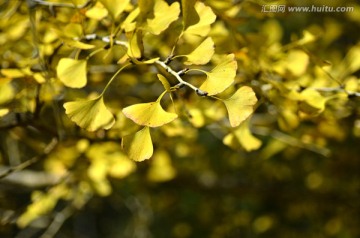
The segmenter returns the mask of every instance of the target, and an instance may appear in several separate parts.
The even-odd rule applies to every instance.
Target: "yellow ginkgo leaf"
[[[223,138],[223,143],[234,149],[237,149],[237,145],[240,144],[246,151],[250,151],[258,149],[262,144],[261,140],[253,136],[249,128],[249,120],[246,120],[235,130]]]
[[[169,82],[168,81],[163,75],[159,74],[157,74],[157,76],[160,81],[164,87],[167,92],[170,92],[171,91],[171,87]]]
[[[76,23],[71,23],[67,24],[61,33],[63,33],[66,37],[71,38],[78,38],[82,36],[83,34],[83,29],[81,25]]]
[[[137,59],[142,57],[144,48],[143,46],[142,37],[142,33],[141,31],[138,31],[134,32],[129,32],[127,35],[129,39],[129,45],[127,53],[130,57]]]
[[[149,181],[156,182],[163,182],[171,180],[176,176],[176,171],[174,167],[172,166],[171,159],[168,153],[164,150],[157,150],[154,155],[152,161],[151,159],[151,164],[149,169],[147,173],[147,177]]]
[[[64,43],[69,46],[74,48],[86,50],[95,48],[95,45],[93,45],[82,42],[76,40],[68,39],[63,39]]]
[[[93,131],[97,130],[101,128],[106,129],[110,129],[115,122],[115,120],[112,114],[106,107],[103,100],[103,97],[99,97],[91,100],[86,100],[69,102],[65,103],[64,106],[66,113],[70,119],[82,128],[87,129],[85,130]]]
[[[108,11],[107,10],[101,2],[96,2],[95,6],[86,11],[85,15],[89,18],[97,20],[101,20],[102,19],[108,15]]]
[[[301,110],[306,113],[309,114],[315,115],[320,113],[325,110],[326,103],[328,99],[324,97],[317,91],[313,89],[305,89],[300,94],[302,98],[300,105],[299,105]]]
[[[200,87],[201,90],[208,92],[208,95],[214,95],[219,93],[223,91],[229,87],[233,82],[236,74],[237,67],[237,63],[235,59],[234,58],[234,54],[228,54],[225,59],[212,70],[210,72],[206,72],[207,76],[207,78]]]
[[[184,31],[185,30],[190,26],[195,24],[199,22],[200,19],[199,16],[194,7],[197,0],[183,0],[181,1],[182,9],[183,27]]]
[[[15,90],[13,86],[12,84],[11,86],[11,80],[5,79],[0,78],[0,105],[3,104],[10,102],[15,96]]]
[[[135,30],[136,26],[136,22],[135,20],[138,16],[140,12],[140,10],[139,8],[135,8],[134,10],[130,12],[130,13],[122,23],[121,26],[121,28],[125,30],[125,32],[131,32]]]
[[[257,103],[257,99],[254,92],[251,87],[246,86],[242,86],[244,87],[239,88],[231,97],[223,101],[227,109],[229,117],[230,125],[233,127],[239,126],[241,122],[242,122],[248,118],[253,112],[253,106]]]
[[[144,127],[144,128],[134,134],[129,135],[124,137],[122,140],[122,147],[125,152],[128,156],[131,159],[139,162],[148,159],[152,156],[153,152],[153,146],[149,127]]]
[[[190,26],[184,31],[185,33],[186,34],[202,36],[202,37],[207,36],[210,30],[210,25],[215,22],[216,18],[216,15],[215,15],[210,7],[206,6],[201,2],[200,1],[195,3],[195,9],[200,18],[200,20],[195,24]]]
[[[61,82],[62,81],[63,82],[65,86],[73,88],[80,88],[85,86],[87,82],[86,69],[87,65],[87,61],[85,60],[79,60],[68,58],[61,58],[57,66],[57,74]]]
[[[193,64],[202,65],[208,63],[211,59],[214,53],[214,43],[211,37],[207,37],[194,51],[193,50],[190,54],[184,55],[187,59],[188,60],[184,62],[184,64],[189,65]]]
[[[166,30],[173,21],[177,20],[180,13],[180,6],[178,2],[175,2],[169,6],[164,0],[155,0],[154,11],[154,18],[152,19],[148,19],[147,22],[147,30],[151,33],[157,35],[159,35],[162,31]]]
[[[111,14],[114,18],[116,18],[125,10],[127,6],[130,2],[130,0],[100,0],[100,1],[106,8]]]
[[[287,64],[286,66],[289,71],[294,75],[297,76],[299,76],[305,73],[307,67],[309,62],[309,56],[304,52],[300,50],[293,50],[288,53],[286,62]]]
[[[347,75],[357,71],[360,69],[360,61],[359,57],[360,51],[360,47],[359,45],[355,45],[349,50],[345,58],[345,61],[347,65],[345,75]]]
[[[122,111],[126,117],[127,117],[132,120],[139,125],[153,127],[158,127],[168,123],[176,119],[178,116],[177,114],[173,113],[166,112],[160,105],[160,101],[155,101],[157,102],[144,103],[132,105],[123,109]]]

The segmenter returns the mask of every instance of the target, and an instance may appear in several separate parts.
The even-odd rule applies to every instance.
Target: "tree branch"
[[[32,158],[14,167],[11,167],[1,174],[0,175],[0,179],[4,178],[15,172],[20,171],[37,162],[41,159],[45,157],[55,148],[58,143],[58,140],[55,138],[53,138],[50,142],[44,149],[42,154],[35,156]]]

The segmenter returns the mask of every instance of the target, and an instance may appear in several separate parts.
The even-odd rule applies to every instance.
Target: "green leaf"
[[[79,126],[87,130],[91,131],[95,131],[101,128],[106,129],[110,129],[115,122],[115,120],[112,114],[106,107],[103,100],[103,97],[99,97],[91,100],[86,100],[69,102],[65,103],[64,107],[69,118]]]
[[[223,143],[234,149],[237,149],[239,143],[246,151],[250,151],[259,149],[262,144],[261,140],[260,140],[252,135],[250,130],[249,127],[249,120],[246,120],[235,130],[223,138]]]
[[[183,0],[181,1],[182,7],[183,27],[184,31],[185,30],[190,26],[195,24],[199,22],[200,19],[199,16],[194,7],[197,0]]]
[[[235,59],[234,58],[234,54],[230,54],[226,56],[226,58],[211,71],[210,72],[206,72],[207,76],[207,78],[200,87],[201,90],[208,92],[208,95],[214,95],[219,93],[223,91],[229,87],[233,82],[236,74],[237,67],[237,63]]]
[[[61,58],[57,66],[57,74],[59,78],[64,84],[65,86],[73,88],[81,88],[85,86],[87,82],[86,69],[87,65],[87,61],[85,60],[79,60],[68,58]]]
[[[206,6],[201,2],[196,2],[195,7],[195,9],[200,18],[199,22],[186,28],[185,33],[187,34],[196,35],[204,37],[207,36],[210,30],[210,25],[215,22],[216,18],[216,15],[215,15],[210,7]]]
[[[248,118],[253,112],[254,111],[253,106],[257,103],[257,99],[254,92],[251,87],[246,86],[242,86],[244,87],[239,88],[231,97],[223,101],[227,109],[229,117],[230,125],[233,127],[239,126],[241,122],[242,122]]]
[[[203,65],[209,62],[211,59],[214,53],[214,43],[211,37],[207,37],[194,51],[193,50],[190,54],[184,55],[187,59],[188,60],[183,63],[187,65],[195,64],[199,65]]]
[[[157,102],[144,103],[132,105],[123,109],[122,111],[126,117],[127,117],[132,120],[139,125],[153,127],[158,127],[168,123],[176,119],[178,116],[177,114],[173,113],[166,112],[160,105],[160,101],[155,101]]]
[[[151,157],[153,153],[153,146],[151,137],[149,127],[144,127],[143,129],[133,134],[126,136],[122,139],[122,147],[123,149],[130,159],[140,162],[145,160],[151,158]]]
[[[100,1],[106,8],[111,14],[114,18],[117,18],[125,9],[130,2],[130,0],[100,0]]]
[[[180,7],[178,2],[175,2],[169,6],[164,0],[157,0],[155,1],[154,10],[154,18],[152,19],[148,19],[147,22],[147,30],[148,30],[153,34],[158,35],[163,31],[167,29],[172,22],[178,19],[180,12]]]

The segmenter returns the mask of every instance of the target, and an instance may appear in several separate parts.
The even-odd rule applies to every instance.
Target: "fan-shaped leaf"
[[[222,62],[218,65],[211,71],[206,73],[207,74],[207,78],[204,82],[200,87],[201,90],[208,92],[208,95],[214,95],[219,93],[223,91],[227,88],[233,83],[236,73],[237,67],[237,63],[235,59],[234,58],[234,54],[230,54],[228,55],[227,55],[223,62]]]
[[[210,25],[216,20],[216,16],[213,12],[210,7],[206,6],[201,2],[196,2],[195,7],[195,9],[200,19],[197,23],[190,26],[185,30],[185,33],[188,34],[202,36],[202,37],[207,36],[210,30]]]
[[[122,140],[122,146],[123,150],[127,153],[128,157],[133,160],[139,162],[148,159],[152,156],[153,152],[153,146],[150,133],[149,127],[144,127],[144,128],[134,134],[129,135],[124,137]]]
[[[144,103],[132,105],[128,107],[127,107],[122,110],[125,116],[132,120],[136,123],[140,125],[152,127],[158,127],[168,123],[172,121],[177,118],[177,114],[173,113],[166,112],[161,106],[159,101],[155,101],[157,102]]]
[[[189,54],[183,56],[187,57],[187,61],[183,63],[186,63],[184,64],[188,65],[194,64],[201,65],[208,63],[211,59],[214,53],[214,43],[211,37],[208,37],[193,51]]]
[[[241,124],[238,128],[229,134],[223,139],[223,143],[228,146],[232,148],[237,149],[238,145],[240,144],[246,151],[250,151],[258,149],[262,144],[261,140],[260,140],[252,135],[250,130],[249,127],[249,122],[248,120],[241,123]]]
[[[100,0],[100,1],[106,8],[111,14],[114,18],[117,18],[125,9],[130,2],[130,0]]]
[[[68,58],[61,58],[57,66],[57,74],[59,78],[64,84],[65,86],[73,88],[80,88],[85,86],[87,82],[86,72],[87,62],[88,61],[83,60],[79,60]]]
[[[147,28],[152,34],[159,35],[162,31],[166,30],[171,23],[177,19],[180,13],[180,7],[178,2],[175,2],[169,6],[164,0],[157,0],[155,1],[154,10],[154,18],[152,19],[148,19],[147,22]]]
[[[184,31],[185,30],[190,26],[195,24],[199,22],[200,19],[199,16],[194,7],[197,0],[183,0],[181,1],[182,7],[183,27]]]
[[[103,97],[98,97],[98,98],[90,100],[68,102],[63,105],[69,118],[78,125],[83,128],[90,131],[94,131],[100,129],[100,128],[109,129],[113,126],[115,120],[112,114],[106,107],[103,100]]]
[[[229,117],[229,120],[232,127],[236,127],[237,126],[246,119],[253,113],[253,106],[256,104],[257,100],[255,94],[251,88],[247,86],[242,86],[244,87],[239,88],[231,97],[223,101],[227,109]]]

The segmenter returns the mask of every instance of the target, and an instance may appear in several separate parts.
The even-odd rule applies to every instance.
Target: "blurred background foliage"
[[[99,20],[85,18],[89,7],[80,10],[63,7],[37,6],[35,19],[37,29],[32,29],[28,18],[32,14],[25,2],[1,0],[0,5],[0,53],[1,57],[0,100],[0,171],[5,174],[10,165],[20,170],[3,177],[0,182],[0,237],[180,237],[326,237],[349,238],[360,237],[360,164],[359,160],[360,114],[359,94],[360,84],[360,47],[359,42],[360,6],[357,1],[314,0],[270,1],[204,1],[218,17],[209,34],[214,40],[217,54],[234,53],[239,65],[235,85],[247,84],[253,88],[260,102],[248,124],[231,132],[214,123],[226,114],[223,106],[183,90],[176,96],[185,102],[188,115],[151,132],[155,145],[155,153],[151,159],[141,163],[136,163],[128,159],[121,149],[119,138],[137,130],[138,126],[125,119],[119,110],[132,103],[155,100],[161,88],[153,72],[145,65],[124,71],[104,98],[118,121],[110,131],[87,132],[75,127],[65,115],[62,104],[71,99],[85,97],[92,92],[100,92],[117,67],[116,63],[122,56],[121,47],[116,46],[89,59],[89,82],[86,88],[79,90],[66,88],[54,78],[54,70],[59,59],[68,55],[73,51],[71,47],[60,47],[60,39],[74,37],[69,23],[86,22],[86,31],[108,36],[112,24],[110,18]],[[294,6],[353,6],[355,11],[338,13],[283,13],[261,12],[264,4]],[[145,40],[145,52],[166,58],[180,32],[176,23],[171,30]],[[187,52],[197,42],[189,37],[179,51]],[[34,47],[39,49],[41,59],[34,57]],[[194,75],[187,79],[195,82],[199,76]],[[17,167],[30,160],[31,166]],[[106,45],[99,40],[95,45]],[[42,84],[50,78],[51,84]]]

